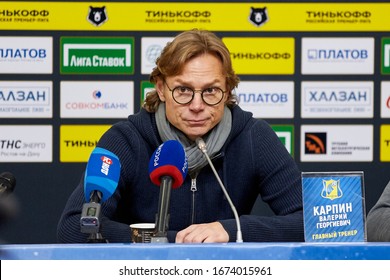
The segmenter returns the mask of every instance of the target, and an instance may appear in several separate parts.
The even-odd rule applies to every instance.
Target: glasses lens
[[[181,86],[179,87],[174,88],[172,92],[174,100],[178,103],[180,104],[184,104],[188,103],[192,100],[194,93],[194,91],[190,88]]]
[[[223,96],[223,91],[219,88],[213,87],[211,88],[210,88],[203,90],[202,95],[203,100],[206,104],[211,105],[215,105],[219,103],[222,100]]]

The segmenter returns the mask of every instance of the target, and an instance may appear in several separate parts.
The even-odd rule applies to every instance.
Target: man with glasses
[[[130,223],[154,223],[160,191],[150,181],[148,174],[148,163],[153,153],[160,144],[169,140],[178,140],[184,146],[188,159],[188,175],[180,188],[173,189],[170,198],[170,211],[168,238],[170,242],[184,243],[223,242],[237,241],[237,226],[233,212],[206,158],[197,146],[196,141],[200,136],[207,144],[207,152],[224,184],[240,218],[243,242],[253,242],[304,241],[301,184],[301,175],[294,161],[270,126],[265,121],[253,118],[251,113],[241,109],[233,92],[240,80],[233,70],[229,51],[220,39],[210,31],[192,30],[180,34],[164,48],[149,79],[155,84],[155,90],[148,94],[139,113],[129,116],[127,120],[114,125],[100,139],[98,146],[111,151],[119,157],[122,165],[121,177],[115,194],[102,204],[102,235],[110,242],[130,242]],[[58,226],[58,238],[60,242],[86,242],[87,236],[81,233],[79,223],[83,200],[83,179],[69,199]],[[252,209],[258,196],[276,213],[272,216],[252,215]]]
[[[378,200],[368,213],[367,216],[367,240],[374,242],[390,242],[390,182],[388,182]]]

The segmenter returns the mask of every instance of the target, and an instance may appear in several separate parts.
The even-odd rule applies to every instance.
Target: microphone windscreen
[[[12,193],[14,189],[16,184],[16,180],[13,174],[9,172],[4,172],[0,174],[0,186],[1,184],[4,188],[5,186],[5,193],[10,194],[8,193]]]
[[[188,163],[185,151],[183,147],[179,141],[173,140],[168,140],[160,145],[153,154],[150,160],[149,165],[149,173],[151,181],[156,185],[160,186],[162,177],[167,176],[171,177],[173,181],[172,188],[176,188],[180,187],[183,183],[187,174]]]
[[[109,198],[115,191],[119,182],[120,172],[121,165],[118,157],[113,153],[105,149],[98,147],[96,147],[92,152],[88,161],[85,174],[84,183],[84,190],[85,200],[89,202],[91,193],[94,191],[99,191],[102,195],[101,202],[103,202]]]

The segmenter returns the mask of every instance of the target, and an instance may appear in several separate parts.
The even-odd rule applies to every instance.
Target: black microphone
[[[214,173],[214,174],[218,181],[221,188],[224,193],[233,212],[236,221],[237,227],[237,236],[236,241],[237,243],[241,243],[243,242],[241,229],[240,222],[238,215],[238,214],[234,205],[230,198],[230,197],[217,172],[212,162],[207,153],[206,144],[202,138],[198,137],[196,140],[196,143],[198,147],[203,153],[206,157],[207,160],[210,166]]]
[[[167,235],[169,215],[168,211],[169,207],[171,188],[177,188],[181,186],[187,174],[188,163],[184,148],[181,143],[175,140],[168,140],[159,146],[151,157],[149,164],[149,173],[151,181],[156,185],[160,186],[160,190],[158,212],[156,215],[155,231],[151,238],[151,243],[168,243]]]
[[[13,174],[9,172],[4,172],[0,174],[0,195],[8,195],[8,194],[13,192],[14,189],[16,184],[16,180]]]
[[[16,180],[13,174],[9,172],[4,172],[0,174],[0,225],[2,225],[9,221],[12,218],[16,217],[19,212],[19,208],[18,201],[10,194],[15,190]]]

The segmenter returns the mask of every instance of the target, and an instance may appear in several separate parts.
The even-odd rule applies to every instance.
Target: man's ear
[[[164,90],[164,83],[162,79],[158,79],[155,85],[156,90],[160,100],[164,102],[165,101]]]

